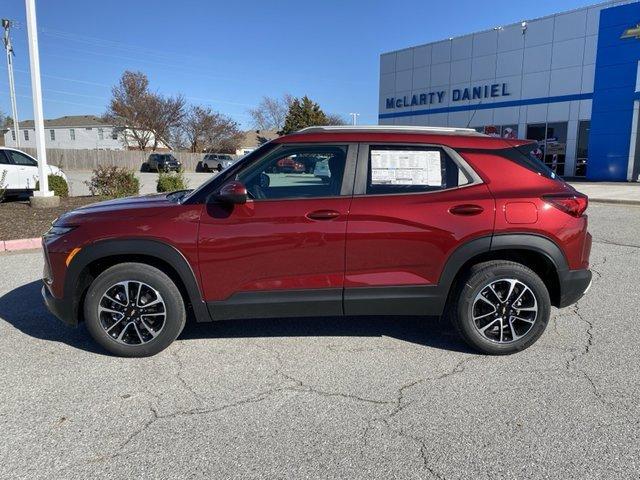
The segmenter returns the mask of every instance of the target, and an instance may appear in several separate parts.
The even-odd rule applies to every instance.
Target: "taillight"
[[[542,197],[544,201],[572,216],[579,217],[584,213],[588,206],[588,197],[585,195],[578,192],[565,194],[553,194],[545,195]]]

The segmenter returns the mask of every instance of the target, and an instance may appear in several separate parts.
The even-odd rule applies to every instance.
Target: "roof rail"
[[[304,128],[294,133],[338,132],[393,132],[416,133],[449,134],[457,134],[485,136],[471,128],[444,127],[422,126],[377,125],[363,125],[357,126],[343,125],[341,126],[314,126]]]

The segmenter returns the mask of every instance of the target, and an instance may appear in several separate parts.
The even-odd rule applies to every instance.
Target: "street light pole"
[[[357,113],[351,113],[349,114],[352,118],[352,125],[357,125],[357,117],[361,114]]]
[[[35,207],[45,207],[54,206],[59,203],[59,198],[54,196],[53,192],[49,191],[44,124],[39,56],[37,25],[36,19],[35,0],[25,0],[28,36],[31,78],[32,91],[34,115],[34,122],[38,165],[39,191],[34,191],[34,195],[31,199],[31,205]]]
[[[7,63],[9,82],[10,98],[12,111],[13,127],[16,144],[17,148],[20,146],[19,129],[19,121],[18,117],[13,69],[13,58],[14,54],[10,36],[11,21],[7,19],[2,19],[2,25],[4,29],[4,36],[3,41],[6,51]]]

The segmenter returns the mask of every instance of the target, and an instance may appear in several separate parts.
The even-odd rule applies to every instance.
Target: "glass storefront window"
[[[588,157],[588,149],[590,125],[590,121],[580,121],[578,128],[578,135],[576,157],[576,161],[575,176],[580,177],[586,176]]]
[[[566,175],[564,170],[566,155],[566,149],[568,122],[556,122],[558,123],[538,124],[531,124],[527,126],[527,139],[539,141],[541,150],[540,157],[551,170],[561,176]]]
[[[517,139],[518,137],[518,125],[503,125],[501,128],[501,137],[507,139]]]
[[[476,127],[475,129],[480,132],[494,137],[499,137],[509,139],[514,139],[518,138],[518,125],[504,125],[503,126],[489,125],[482,127]]]

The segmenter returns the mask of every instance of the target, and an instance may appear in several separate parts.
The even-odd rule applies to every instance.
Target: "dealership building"
[[[380,60],[379,123],[383,125],[417,125],[471,127],[488,134],[510,138],[526,138],[540,141],[539,156],[560,175],[567,177],[585,177],[590,180],[639,181],[640,170],[640,2],[609,1],[592,6],[431,43],[382,54]]]

